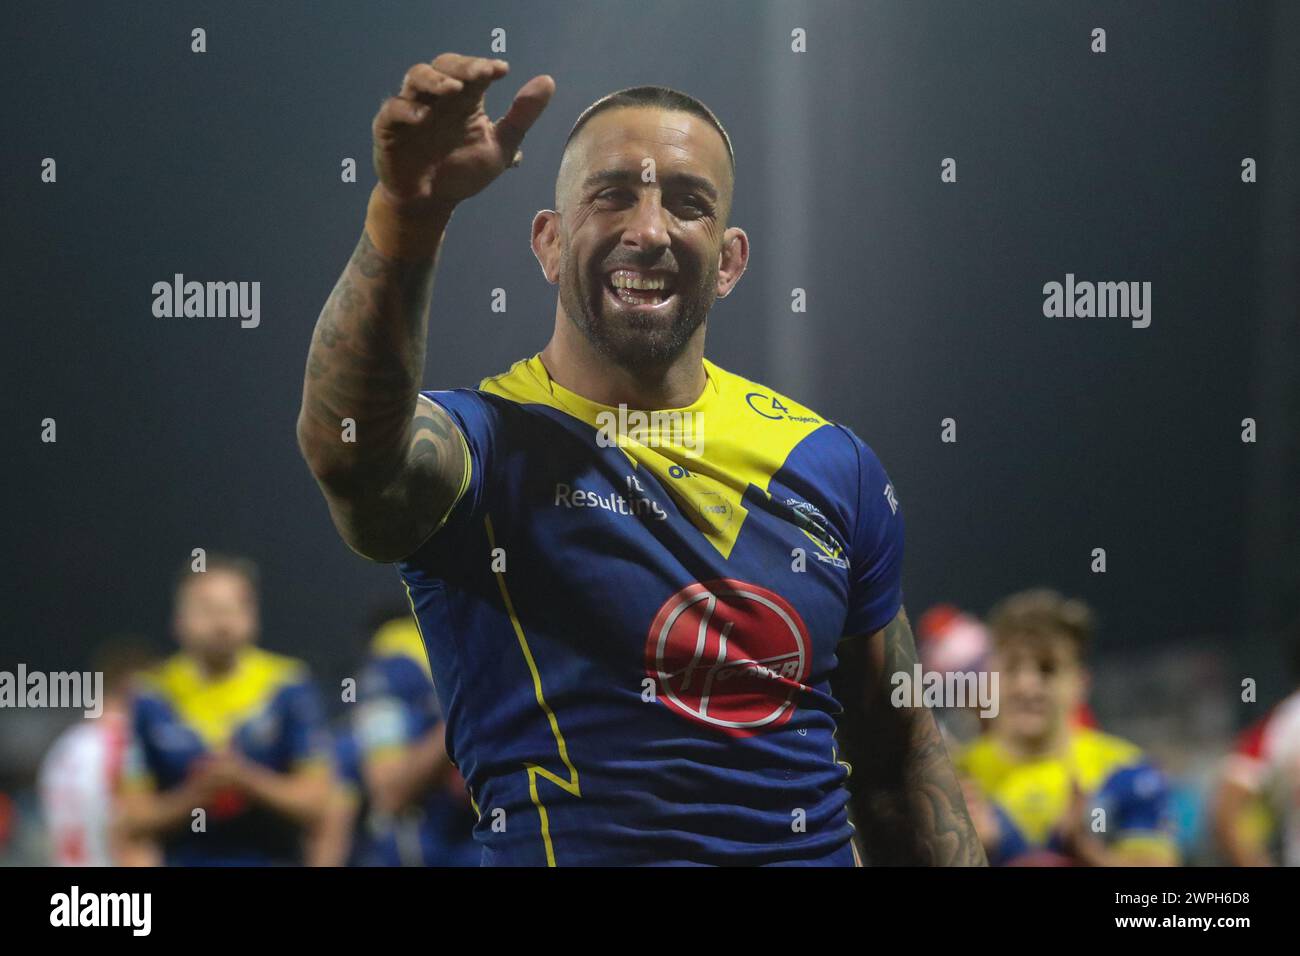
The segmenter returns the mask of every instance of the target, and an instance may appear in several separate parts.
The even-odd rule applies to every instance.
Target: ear
[[[562,246],[560,232],[560,215],[555,210],[545,209],[536,213],[532,223],[531,247],[541,267],[547,282],[553,285],[558,284]]]
[[[747,234],[740,227],[730,227],[724,233],[722,247],[719,257],[719,269],[716,289],[718,298],[725,298],[738,282],[746,269],[749,255],[749,246]]]

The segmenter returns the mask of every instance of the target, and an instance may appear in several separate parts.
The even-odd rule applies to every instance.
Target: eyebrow
[[[589,174],[583,182],[584,191],[598,185],[624,185],[641,183],[641,173],[622,169],[604,169]],[[718,198],[718,191],[707,178],[690,173],[674,172],[658,178],[670,186],[685,186],[702,192],[712,201],[716,202]]]

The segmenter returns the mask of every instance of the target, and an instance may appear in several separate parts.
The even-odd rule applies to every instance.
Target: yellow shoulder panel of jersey
[[[172,656],[142,678],[142,686],[165,699],[184,722],[197,732],[209,747],[221,747],[228,741],[233,731],[263,708],[280,688],[305,678],[308,669],[301,661],[251,646],[240,653],[235,664],[228,673],[214,679],[207,678],[189,655],[182,653]]]
[[[992,792],[997,782],[1012,764],[1009,758],[1000,747],[995,746],[992,736],[987,733],[968,744],[957,753],[953,763],[961,774],[971,778],[986,792]]]
[[[1042,763],[1059,764],[1084,792],[1092,791],[1101,786],[1111,774],[1142,759],[1142,751],[1135,745],[1121,738],[1086,728],[1077,728],[1071,734],[1068,753],[1057,757],[1019,759],[1008,753],[992,735],[986,735],[971,743],[958,754],[955,763],[959,771],[975,780],[986,792],[995,793],[1010,772]]]
[[[1107,778],[1120,769],[1138,763],[1143,757],[1141,749],[1128,741],[1093,729],[1078,729],[1071,736],[1071,754],[1072,768],[1081,788],[1086,791],[1091,791],[1101,786]]]
[[[479,390],[522,404],[541,404],[561,411],[597,429],[600,439],[620,448],[635,467],[645,468],[659,479],[694,525],[725,558],[729,556],[747,514],[742,498],[751,485],[766,493],[772,476],[782,467],[795,446],[828,421],[790,398],[703,360],[707,381],[703,394],[694,402],[681,408],[643,412],[599,404],[566,389],[551,378],[539,355],[515,363],[508,372],[482,380]]]
[[[391,620],[385,623],[376,631],[371,643],[370,651],[373,657],[406,657],[416,662],[431,680],[431,672],[423,640],[413,616]]]

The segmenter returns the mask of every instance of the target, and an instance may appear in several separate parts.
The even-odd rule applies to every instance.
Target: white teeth
[[[665,290],[667,284],[665,279],[661,277],[651,278],[640,277],[624,272],[619,272],[611,275],[611,285],[616,289],[629,289],[649,291],[654,290]]]

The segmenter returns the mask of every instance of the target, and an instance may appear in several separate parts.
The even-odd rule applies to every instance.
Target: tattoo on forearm
[[[451,505],[464,465],[462,444],[445,411],[418,396],[425,355],[426,326],[436,261],[397,261],[379,253],[364,233],[318,318],[308,355],[298,427],[300,444],[325,493],[335,524],[351,546],[375,560],[390,561],[405,557],[437,526]],[[356,423],[344,441],[343,419]]]
[[[917,660],[914,640],[905,615],[901,612],[883,633],[884,654],[881,686],[871,688],[872,745],[879,745],[880,758],[875,760],[866,803],[871,819],[861,821],[869,847],[873,847],[877,862],[967,866],[987,866],[986,856],[969,816],[962,792],[933,713],[925,708],[894,708],[888,701],[889,674],[911,672]]]
[[[305,379],[302,425],[328,458],[346,465],[347,472],[357,480],[380,480],[398,467],[412,439],[413,418],[425,353],[425,330],[434,270],[433,262],[404,262],[383,257],[364,234],[320,314],[310,348]],[[343,418],[356,421],[356,442],[345,443],[338,439]]]

